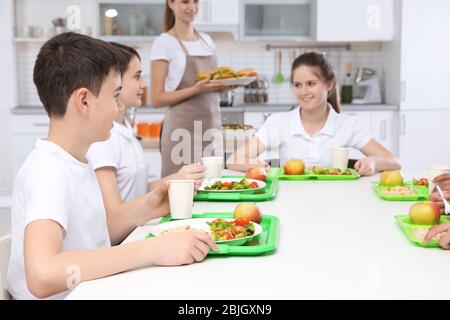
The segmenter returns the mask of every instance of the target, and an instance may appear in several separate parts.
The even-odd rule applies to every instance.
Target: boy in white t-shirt
[[[136,241],[125,245],[111,247],[111,239],[139,224],[139,217],[124,216],[113,221],[107,221],[100,190],[93,170],[86,162],[85,155],[90,145],[97,141],[103,141],[109,138],[113,120],[118,112],[117,98],[120,91],[120,66],[125,64],[117,50],[105,42],[72,32],[56,36],[45,43],[38,54],[34,70],[34,81],[40,98],[50,118],[49,137],[37,141],[36,146],[19,171],[14,185],[12,211],[12,246],[8,277],[8,289],[15,299],[62,298],[80,282],[103,277],[147,265],[181,265],[203,260],[210,248],[217,251],[217,247],[206,233],[186,232]],[[161,184],[148,198],[152,212],[145,218],[158,217],[168,214],[167,185]]]

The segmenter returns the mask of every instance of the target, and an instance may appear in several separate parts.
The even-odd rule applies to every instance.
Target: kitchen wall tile
[[[244,51],[240,52],[234,51],[218,52],[218,57],[219,65],[224,65],[231,66],[237,69],[249,67],[255,67],[262,75],[266,75],[270,82],[269,93],[269,103],[290,103],[294,101],[289,83],[291,64],[292,66],[292,49],[282,50],[283,54],[282,72],[287,82],[281,85],[274,83],[274,76],[277,71],[276,59],[278,50],[255,52],[256,51],[247,52]],[[349,62],[353,64],[353,77],[357,67],[370,67],[382,73],[382,58],[381,51],[352,51],[326,50],[327,56],[334,68],[338,81],[344,83],[346,66]],[[20,105],[41,105],[32,80],[32,73],[38,49],[34,47],[23,47],[18,52],[18,96]],[[143,77],[148,81],[150,80],[150,52],[149,48],[145,46],[137,49],[141,56],[142,62]],[[312,49],[304,50],[296,49],[296,56],[308,51],[325,51],[322,49]]]

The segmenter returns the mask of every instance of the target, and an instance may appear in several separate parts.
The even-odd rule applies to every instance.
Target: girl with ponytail
[[[230,170],[246,171],[250,167],[269,165],[260,156],[265,150],[269,151],[273,158],[279,158],[281,167],[286,160],[293,159],[302,159],[306,166],[317,165],[325,167],[331,167],[331,149],[340,147],[357,149],[366,156],[355,163],[355,167],[361,175],[372,175],[379,171],[400,169],[400,162],[393,154],[371,136],[367,129],[354,117],[340,113],[340,105],[335,74],[331,65],[323,53],[309,52],[301,55],[294,60],[291,71],[291,82],[294,96],[299,106],[290,112],[276,113],[269,117],[253,138],[229,157],[227,163]]]

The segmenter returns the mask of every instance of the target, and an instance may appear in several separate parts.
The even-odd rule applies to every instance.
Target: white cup
[[[222,177],[223,157],[203,157],[202,160],[203,164],[206,168],[205,173],[206,178],[209,179],[220,178]]]
[[[450,166],[446,165],[433,165],[429,167],[428,171],[429,189],[430,194],[436,185],[433,183],[432,182],[433,179],[438,176],[445,173],[450,173]]]
[[[348,166],[349,150],[348,148],[334,148],[331,151],[332,168],[338,168],[342,170],[346,170]]]
[[[195,180],[169,180],[169,201],[171,216],[174,219],[188,219],[192,218],[192,211],[194,192],[194,186]]]

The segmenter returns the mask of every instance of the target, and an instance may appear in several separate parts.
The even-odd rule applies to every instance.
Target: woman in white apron
[[[208,34],[197,32],[193,27],[193,22],[198,10],[198,1],[166,0],[166,7],[164,32],[153,43],[151,58],[152,90],[152,107],[169,106],[162,126],[161,141],[162,176],[177,172],[184,164],[201,162],[201,156],[223,156],[223,140],[221,136],[216,139],[212,138],[208,141],[208,131],[221,133],[220,91],[227,88],[219,84],[213,84],[206,80],[195,82],[196,74],[202,71],[212,70],[217,67],[217,57],[214,52],[215,46]],[[186,134],[180,139],[176,131]]]

